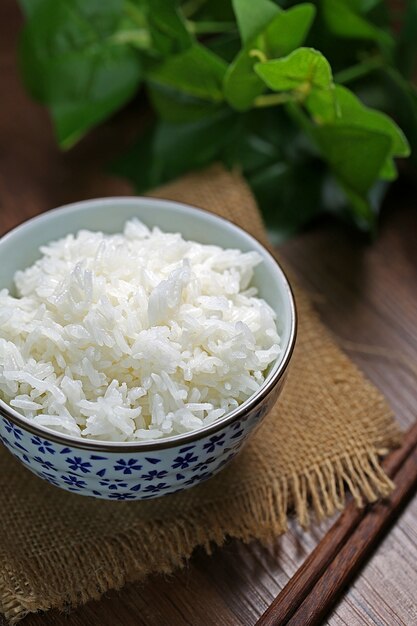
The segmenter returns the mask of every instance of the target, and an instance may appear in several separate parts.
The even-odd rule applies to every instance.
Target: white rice
[[[0,291],[0,397],[33,422],[66,434],[107,441],[143,441],[189,432],[217,420],[251,396],[262,385],[268,366],[279,356],[281,349],[273,311],[250,285],[254,267],[262,261],[258,254],[185,241],[180,234],[165,233],[156,228],[150,230],[137,219],[126,222],[123,234],[111,235],[83,230],[41,248],[42,257],[34,265],[15,274],[16,298],[5,289]]]

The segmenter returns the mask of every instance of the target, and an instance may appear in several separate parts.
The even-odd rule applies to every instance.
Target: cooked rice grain
[[[16,298],[5,289],[0,291],[0,395],[6,402],[35,423],[66,434],[107,441],[135,441],[156,439],[195,430],[220,418],[256,392],[263,383],[266,370],[282,351],[273,311],[250,284],[255,266],[262,261],[256,251],[247,253],[184,240],[180,234],[163,232],[158,228],[149,229],[135,218],[126,223],[123,234],[111,235],[83,230],[41,248],[42,257],[34,265],[15,274]]]

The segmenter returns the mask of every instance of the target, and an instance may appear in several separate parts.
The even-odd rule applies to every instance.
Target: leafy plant
[[[117,171],[133,179],[139,192],[215,160],[241,169],[255,192],[271,227],[284,234],[292,233],[323,211],[332,211],[353,218],[359,226],[373,231],[383,190],[397,175],[395,158],[411,156],[417,162],[417,92],[410,80],[416,68],[417,40],[417,4],[410,0],[401,27],[381,0],[320,0],[313,2],[249,0],[19,0],[27,19],[21,38],[20,54],[23,77],[32,95],[49,107],[59,145],[67,150],[89,130],[121,108],[143,87],[155,112],[154,124],[116,165]]]

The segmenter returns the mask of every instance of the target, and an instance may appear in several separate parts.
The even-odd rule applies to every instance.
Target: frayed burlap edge
[[[214,546],[222,546],[227,536],[248,542],[253,539],[266,543],[288,530],[288,516],[293,513],[303,528],[308,526],[312,514],[318,521],[344,508],[348,490],[358,506],[387,496],[393,490],[393,483],[385,474],[380,464],[381,457],[400,442],[401,435],[388,406],[380,400],[367,408],[372,415],[373,434],[366,445],[360,443],[341,456],[329,457],[318,463],[279,478],[271,475],[269,484],[248,486],[228,497],[228,507],[224,506],[222,494],[211,502],[210,508],[196,507],[183,516],[167,519],[138,520],[128,533],[102,536],[81,546],[76,550],[66,546],[20,563],[20,582],[6,566],[0,574],[0,610],[11,624],[15,624],[30,613],[55,609],[69,609],[99,598],[109,590],[120,589],[125,583],[142,580],[151,574],[162,573],[169,574],[185,565],[196,546],[202,546],[209,554]],[[181,181],[181,192],[176,181],[153,194],[194,204],[219,212],[210,193],[213,179],[229,191],[228,203],[236,207],[238,200],[251,215],[251,232],[268,246],[260,217],[252,198],[243,182],[238,173],[227,173],[218,166],[208,169],[204,183],[197,174],[191,174]],[[39,585],[35,596],[29,583],[23,585],[21,572],[26,572],[28,581],[41,571],[49,568],[54,559],[62,563],[68,563],[69,574],[60,580],[45,580]],[[302,290],[294,282],[298,304],[302,301],[312,320],[318,318]],[[70,577],[74,570],[79,572],[78,591],[74,592]],[[143,550],[139,556],[136,549],[139,541]],[[141,540],[145,533],[149,540],[145,546]],[[201,524],[203,508],[205,524]],[[235,222],[234,215],[227,216]],[[351,368],[358,370],[351,362]]]
[[[277,479],[267,485],[246,492],[244,496],[239,493],[228,499],[228,508],[223,501],[220,497],[205,514],[205,525],[201,526],[201,510],[197,508],[185,517],[166,523],[162,520],[142,521],[123,535],[102,537],[85,545],[82,550],[75,553],[73,549],[63,547],[56,551],[56,559],[71,562],[72,571],[76,567],[84,579],[79,581],[79,593],[71,594],[65,580],[57,581],[45,581],[48,587],[40,597],[32,597],[11,578],[0,581],[3,590],[0,610],[11,624],[15,624],[31,612],[46,611],[52,607],[61,610],[75,607],[100,598],[107,591],[120,588],[128,582],[139,581],[154,573],[169,574],[185,565],[196,546],[202,546],[209,554],[215,546],[221,546],[228,536],[247,542],[255,538],[265,543],[288,530],[288,516],[292,511],[303,528],[308,527],[311,511],[318,521],[343,509],[348,489],[358,506],[388,496],[394,486],[383,470],[378,459],[399,442],[399,431],[388,412],[379,419],[387,435],[378,448],[369,447],[333,460],[327,458],[322,464],[308,468],[304,472]],[[150,537],[145,554],[136,557],[135,547],[145,534]],[[43,571],[42,557],[31,562],[35,572]],[[229,533],[231,515],[235,519],[233,533]],[[49,565],[55,554],[50,553],[46,557]],[[24,565],[30,575],[31,563]],[[84,555],[88,555],[89,566],[87,568]],[[106,569],[99,567],[106,562]]]

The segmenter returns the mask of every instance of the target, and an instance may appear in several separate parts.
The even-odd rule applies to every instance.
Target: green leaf
[[[55,100],[50,105],[50,109],[58,142],[63,149],[69,149],[90,129],[107,118],[132,98],[137,88],[137,75],[138,67],[136,59],[130,66],[125,58],[122,63],[117,59],[107,58],[105,67],[97,68],[91,75],[91,83],[87,92],[82,97]],[[111,88],[107,87],[111,84]]]
[[[219,102],[223,100],[222,85],[227,66],[223,60],[200,44],[195,44],[184,52],[171,57],[156,65],[147,72],[147,77],[151,83],[168,86],[180,91],[196,97],[214,102]]]
[[[287,55],[294,50],[302,45],[308,33],[314,19],[316,12],[315,5],[308,3],[302,3],[280,13],[269,23],[264,32],[265,47],[264,51],[268,58],[273,58]]]
[[[350,0],[321,0],[321,9],[327,25],[331,32],[340,37],[369,40],[378,42],[388,47],[392,47],[393,43],[392,37],[386,32],[375,26],[361,15],[358,10]]]
[[[350,206],[359,225],[364,226],[372,231],[375,229],[375,215],[372,209],[372,206],[366,195],[359,194],[353,190],[339,179],[338,180],[347,198]]]
[[[167,2],[167,0],[151,0],[148,5],[146,14],[148,26],[151,35],[153,48],[163,55],[174,54],[186,50],[193,44],[194,40],[188,31],[185,23],[178,11],[174,2]]]
[[[211,114],[222,105],[194,97],[164,85],[153,84],[148,86],[147,90],[152,106],[162,120],[173,123],[183,123],[192,122]]]
[[[362,13],[367,13],[370,11],[379,4],[380,4],[381,0],[356,0],[355,3],[357,10],[361,12]]]
[[[352,11],[358,14],[365,14],[367,13],[376,6],[381,3],[381,0],[339,0],[340,4],[344,4],[351,8]]]
[[[165,122],[159,122],[151,134],[146,134],[142,140],[133,148],[129,154],[120,159],[113,169],[118,174],[126,175],[135,182],[138,191],[143,191],[172,179],[188,171],[202,167],[220,156],[223,147],[229,142],[234,130],[234,117],[230,110],[223,110],[196,121],[184,124],[172,124]]]
[[[129,179],[135,186],[136,191],[140,193],[150,189],[158,185],[161,181],[158,179],[154,161],[152,149],[155,130],[155,124],[147,128],[136,143],[125,153],[112,163],[109,168],[112,174]]]
[[[181,125],[164,123],[159,124],[155,137],[153,149],[155,163],[159,164],[161,179],[167,179],[174,178],[190,170],[200,168],[215,159],[219,155],[222,148],[227,142],[232,130],[231,122],[233,118],[230,113],[222,111],[213,115],[191,123]]]
[[[301,85],[304,91],[305,88],[328,88],[332,81],[332,76],[330,67],[327,61],[320,52],[310,48],[302,48],[295,51],[286,57],[257,64],[255,68],[256,72],[260,76],[267,86],[275,91],[298,91]]]
[[[398,122],[406,134],[409,143],[411,147],[411,157],[414,165],[417,165],[417,90],[415,86],[404,79],[400,73],[393,68],[386,68],[378,75],[383,92],[389,99],[387,104],[387,108]]]
[[[69,147],[91,127],[102,121],[128,101],[136,92],[141,76],[141,66],[136,52],[128,45],[116,43],[112,37],[121,19],[122,3],[118,0],[101,3],[96,0],[44,0],[36,9],[23,30],[20,51],[21,62],[26,85],[38,99],[52,107],[53,120],[58,139],[62,147]]]
[[[417,158],[417,90],[404,78],[412,75],[416,49],[417,8],[415,0],[407,0],[408,11],[395,49],[388,33],[390,15],[383,0],[320,0],[312,5],[295,0],[39,0],[18,0],[28,20],[22,36],[21,55],[25,81],[35,96],[49,107],[61,146],[69,147],[92,127],[111,115],[134,95],[144,75],[148,97],[157,118],[154,127],[118,165],[118,171],[134,179],[138,189],[144,190],[217,160],[243,172],[254,191],[270,227],[282,235],[292,233],[325,210],[340,213],[350,204],[350,213],[360,224],[374,225],[377,210],[374,198],[397,176],[395,159],[409,154],[408,142],[394,121],[379,111],[386,110],[403,128]],[[335,86],[328,60],[336,71],[336,81],[349,81],[364,102],[381,110],[370,109],[343,87]],[[302,48],[307,37],[312,48]],[[316,5],[320,14],[313,24]]]
[[[407,140],[402,131],[392,119],[387,115],[379,111],[365,106],[350,90],[337,84],[336,89],[336,96],[340,113],[339,119],[343,121],[369,129],[376,130],[384,133],[391,137],[392,143],[392,155],[398,157],[409,157],[410,151]]]
[[[366,197],[359,195],[336,180],[348,201],[348,205],[345,208],[349,211],[349,215],[354,218],[356,225],[362,230],[370,231],[371,236],[375,237],[377,233],[377,217],[381,207],[387,188],[387,183],[383,181],[377,181],[370,189]],[[333,207],[329,206],[328,209],[331,211]],[[339,209],[344,207],[338,207]]]
[[[224,86],[225,97],[231,106],[238,110],[242,111],[251,107],[255,98],[263,92],[265,88],[263,83],[254,71],[254,66],[259,60],[259,56],[255,56],[252,50],[259,51],[267,57],[273,57],[286,55],[303,43],[315,15],[315,7],[310,4],[302,4],[288,10],[278,13],[262,31],[261,33],[247,44],[229,67],[225,77]]]
[[[245,111],[251,107],[255,98],[265,90],[265,85],[255,72],[253,67],[258,63],[259,58],[252,55],[249,47],[242,50],[242,51],[231,64],[226,72],[223,86],[225,99],[232,107],[239,111]]]
[[[349,124],[356,127],[381,132],[390,138],[391,144],[386,160],[383,164],[379,173],[379,177],[388,180],[392,180],[396,178],[397,173],[393,158],[409,156],[410,152],[408,143],[402,131],[395,123],[392,119],[383,113],[367,107],[361,103],[359,99],[350,91],[346,88],[341,86],[336,86],[336,95],[339,111],[339,117],[335,121],[335,125],[344,124]]]
[[[245,114],[236,116],[235,139],[227,144],[222,153],[222,159],[228,167],[240,166],[245,175],[249,175],[278,161],[291,160],[296,159],[297,145],[297,136],[299,136],[299,130],[296,125],[291,122],[283,108],[272,107],[265,109],[256,108]]]
[[[348,195],[358,216],[372,223],[373,217],[367,198],[368,191],[379,177],[382,168],[389,154],[391,147],[391,138],[385,134],[377,131],[360,128],[346,124],[316,127],[311,130],[311,134],[319,148],[322,155],[334,173]]]
[[[240,50],[240,39],[237,33],[229,33],[208,39],[205,43],[206,47],[221,58],[228,63],[231,63]]]
[[[281,10],[274,3],[269,0],[232,0],[232,2],[242,41],[245,44],[253,39],[271,20]]]
[[[329,124],[319,126],[312,124],[299,106],[292,104],[287,107],[293,119],[314,143],[323,159],[328,165],[339,185],[344,191],[358,224],[374,228],[375,222],[375,200],[373,192],[391,152],[392,144],[392,138],[384,132],[376,130],[358,127],[345,121],[341,117]]]
[[[18,3],[21,8],[22,11],[26,17],[26,18],[30,18],[39,8],[45,1],[46,0],[18,0]]]
[[[300,162],[276,161],[248,175],[248,181],[261,208],[273,241],[280,241],[294,234],[314,218],[323,212],[323,204],[321,194],[324,166],[317,160],[310,159]]]
[[[403,23],[401,31],[397,39],[396,60],[397,65],[403,75],[410,80],[416,67],[417,57],[417,4],[416,0],[407,0],[406,10],[403,16]]]
[[[330,65],[321,53],[311,48],[300,48],[284,58],[256,64],[254,69],[268,87],[277,92],[290,92],[295,100],[303,104],[318,123],[334,120],[336,114],[336,105],[334,95],[334,87]]]
[[[409,152],[408,145],[402,132],[390,118],[384,114],[364,106],[349,90],[341,86],[335,86],[338,116],[330,122],[317,127],[311,124],[294,104],[290,109],[301,127],[312,138],[324,160],[327,162],[346,194],[357,218],[372,226],[375,216],[369,200],[369,193],[379,179],[391,180],[397,176],[393,156],[406,156]]]
[[[217,34],[237,34],[237,31],[235,22],[203,21],[188,21],[187,25],[189,32],[196,36],[212,35]]]
[[[186,18],[221,21],[230,21],[234,19],[234,14],[232,2],[223,0],[183,0],[181,3],[181,11]]]

